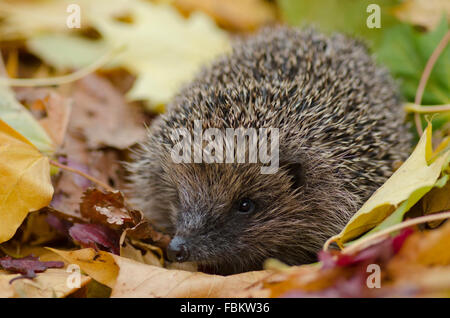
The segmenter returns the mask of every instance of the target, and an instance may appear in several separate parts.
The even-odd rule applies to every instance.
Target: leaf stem
[[[386,235],[404,228],[410,227],[410,226],[428,222],[437,220],[441,220],[445,219],[450,218],[450,210],[444,212],[436,213],[407,220],[398,224],[392,226],[384,230],[377,232],[372,235],[358,241],[354,243],[348,247],[343,249],[341,252],[345,254],[349,254],[354,253],[371,241],[377,239]]]
[[[412,103],[408,103],[406,104],[405,104],[404,108],[406,112],[412,112],[422,114],[431,113],[435,113],[450,112],[450,104],[442,105],[433,105],[427,106],[419,105]]]
[[[109,191],[113,192],[116,190],[112,188],[112,187],[101,181],[81,171],[60,163],[53,160],[49,159],[49,163],[52,165],[67,171],[80,175],[98,185]]]
[[[437,46],[431,55],[427,62],[423,72],[420,79],[418,87],[416,91],[415,99],[414,104],[420,105],[422,100],[423,94],[428,80],[435,63],[446,46],[450,39],[450,30],[446,32],[446,33]],[[423,133],[423,129],[420,114],[416,112],[414,116],[415,123],[418,134],[420,137]]]
[[[59,85],[68,83],[73,82],[82,78],[95,71],[105,65],[112,58],[114,54],[123,49],[123,47],[117,47],[110,50],[98,59],[91,64],[81,69],[70,74],[61,76],[45,78],[5,78],[7,77],[0,78],[0,84],[11,86],[22,87],[31,87],[46,86]]]

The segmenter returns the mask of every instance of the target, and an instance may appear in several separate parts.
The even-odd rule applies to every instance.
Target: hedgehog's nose
[[[169,260],[171,261],[182,262],[186,261],[189,257],[189,252],[186,245],[186,241],[182,238],[178,236],[175,236],[171,241],[167,249],[167,255]]]

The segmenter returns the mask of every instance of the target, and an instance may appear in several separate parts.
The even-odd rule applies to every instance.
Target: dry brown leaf
[[[170,241],[169,236],[155,230],[151,224],[145,219],[142,211],[134,210],[125,202],[125,198],[120,191],[114,192],[103,192],[97,189],[91,189],[87,190],[83,195],[82,201],[80,204],[80,211],[82,216],[94,223],[103,224],[110,228],[117,230],[125,230],[128,236],[139,239],[151,239],[155,244],[162,248],[166,247]]]
[[[429,214],[447,211],[450,210],[450,181],[444,187],[440,188],[436,187],[431,190],[422,200],[422,208],[424,214]],[[438,221],[430,222],[431,227],[435,227],[442,223],[442,219]]]
[[[391,270],[395,272],[402,272],[402,271],[406,265],[405,264],[425,266],[437,265],[446,266],[450,266],[450,222],[447,222],[437,229],[424,232],[418,232],[412,235],[407,239],[399,252],[390,263]]]
[[[428,29],[432,29],[438,25],[443,15],[446,15],[449,20],[450,18],[450,2],[447,0],[406,0],[393,9],[393,13],[399,20],[422,26]]]
[[[133,105],[127,104],[122,94],[107,80],[94,74],[92,74],[77,82],[72,95],[77,114],[72,117],[73,123],[73,128],[83,134],[90,149],[95,149],[107,146],[113,147],[119,149],[125,149],[144,139],[146,133],[143,124],[143,117],[139,110]]]
[[[50,92],[50,94],[42,101],[46,110],[47,116],[39,121],[44,128],[57,146],[61,146],[64,140],[70,116],[71,108],[70,101],[64,98],[60,95],[54,92]]]
[[[124,197],[119,191],[115,192],[103,192],[97,189],[91,188],[84,192],[80,206],[80,212],[82,216],[94,223],[99,223],[115,229],[122,229],[128,225],[132,225],[133,219],[129,212],[125,204]]]
[[[126,242],[120,246],[120,256],[126,258],[131,259],[140,263],[151,265],[159,267],[162,267],[164,263],[162,258],[155,255],[151,250],[147,249],[139,249],[134,246],[131,242]]]
[[[237,31],[250,31],[255,30],[265,24],[275,21],[277,15],[276,10],[276,6],[263,0],[175,0],[174,5],[183,12],[190,13],[197,10],[203,11],[217,21],[218,24],[226,28]]]
[[[263,271],[249,272],[235,275],[227,276],[210,275],[198,272],[194,273],[185,271],[164,269],[159,267],[142,264],[119,256],[113,256],[116,263],[120,269],[116,284],[112,291],[111,297],[215,297],[236,297],[238,293],[244,290],[270,274],[268,271]]]

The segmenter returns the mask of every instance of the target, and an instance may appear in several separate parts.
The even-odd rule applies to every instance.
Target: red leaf
[[[17,277],[11,280],[10,283],[17,279],[26,278],[32,279],[32,278],[36,277],[36,273],[44,272],[48,268],[62,268],[64,265],[64,263],[59,261],[49,261],[45,262],[39,261],[39,258],[31,255],[21,258],[15,259],[9,256],[4,257],[0,259],[0,266],[4,269],[16,273],[22,274],[22,276]]]

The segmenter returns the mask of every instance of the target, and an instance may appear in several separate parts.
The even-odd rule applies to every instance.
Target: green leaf
[[[375,52],[379,62],[387,66],[390,70],[394,77],[400,80],[402,91],[408,101],[413,102],[422,73],[429,58],[445,34],[448,30],[448,23],[444,17],[437,28],[431,32],[424,33],[414,30],[412,26],[406,25],[398,25],[391,28],[385,32],[381,45]],[[430,75],[423,95],[422,104],[446,104],[450,103],[450,97],[449,93],[450,89],[450,48],[448,45],[438,59]]]
[[[90,40],[79,36],[68,34],[49,33],[39,35],[32,38],[27,41],[27,46],[30,51],[31,52],[40,57],[46,62],[59,70],[74,69],[82,68],[95,62],[108,51],[108,48],[104,42],[100,40]]]
[[[367,13],[367,7],[375,1],[369,0],[323,0],[319,1],[303,0],[278,0],[282,18],[288,23],[295,26],[299,25],[312,24],[316,26],[323,31],[334,32],[338,31],[361,37],[374,46],[378,44],[386,28],[399,22],[388,12],[396,5],[401,1],[395,0],[382,0],[375,2],[380,6],[381,20],[381,28],[368,29],[366,22],[371,13]]]
[[[54,146],[52,141],[44,129],[29,112],[24,106],[17,101],[12,91],[6,86],[0,84],[0,118],[13,128],[19,132],[25,137],[42,152],[46,154],[51,154],[54,150]]]

